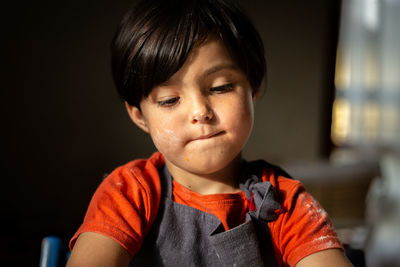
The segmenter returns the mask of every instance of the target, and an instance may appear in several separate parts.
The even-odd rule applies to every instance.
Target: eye
[[[167,106],[172,106],[178,102],[179,98],[180,97],[172,97],[174,98],[170,98],[165,100],[158,101],[157,104],[160,106],[164,106],[169,107]]]
[[[210,91],[218,93],[221,93],[231,91],[233,89],[233,85],[231,82],[230,84],[226,84],[221,86],[213,87],[210,89]]]

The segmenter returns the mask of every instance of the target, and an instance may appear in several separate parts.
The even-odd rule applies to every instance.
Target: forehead
[[[193,48],[182,67],[183,69],[187,65],[195,63],[197,60],[204,63],[212,61],[220,61],[222,60],[228,62],[234,63],[233,59],[229,53],[221,39],[214,36],[210,36],[202,42],[198,44]]]
[[[170,79],[161,85],[183,81],[186,79],[198,78],[203,79],[213,74],[225,71],[228,72],[242,72],[229,53],[220,39],[215,37],[210,37],[203,42],[195,46],[180,69],[170,77]]]

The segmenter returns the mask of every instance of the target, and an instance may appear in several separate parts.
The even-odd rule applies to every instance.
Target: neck
[[[241,161],[241,154],[226,166],[222,169],[212,173],[202,174],[190,172],[178,167],[167,160],[166,159],[166,164],[170,173],[175,181],[194,192],[205,195],[213,194],[226,193],[235,193],[240,191],[239,186],[240,173]]]

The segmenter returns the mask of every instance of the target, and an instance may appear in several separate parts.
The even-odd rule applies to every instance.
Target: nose
[[[214,116],[213,112],[208,101],[207,101],[206,97],[202,96],[198,96],[194,97],[191,105],[192,105],[191,117],[190,119],[192,124],[199,123],[205,123],[212,120]]]

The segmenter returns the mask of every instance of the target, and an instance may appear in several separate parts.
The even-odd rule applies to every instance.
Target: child
[[[188,266],[350,266],[326,214],[297,181],[288,178],[283,171],[262,161],[246,162],[241,156],[241,152],[250,134],[253,124],[253,106],[266,70],[262,41],[253,26],[233,2],[226,0],[143,0],[137,2],[123,19],[112,43],[112,67],[114,80],[133,122],[150,135],[158,151],[148,159],[135,160],[114,170],[101,184],[93,197],[83,223],[70,242],[72,251],[68,266]]]

